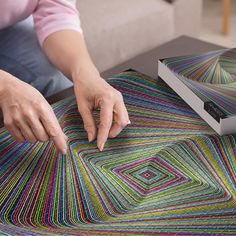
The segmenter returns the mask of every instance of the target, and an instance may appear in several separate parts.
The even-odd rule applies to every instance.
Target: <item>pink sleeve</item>
[[[34,21],[36,32],[41,46],[45,39],[52,33],[62,30],[66,29],[70,29],[78,31],[82,33],[82,30],[80,26],[79,14],[75,6],[71,0],[38,0],[38,4],[33,14]]]

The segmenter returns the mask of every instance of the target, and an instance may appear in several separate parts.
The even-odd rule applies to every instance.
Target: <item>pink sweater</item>
[[[78,31],[82,33],[78,13],[74,4],[74,0],[0,0],[0,29],[2,29],[26,18],[31,15],[33,15],[34,22],[35,28],[41,46],[43,42],[51,33],[61,30],[66,29],[70,29]]]

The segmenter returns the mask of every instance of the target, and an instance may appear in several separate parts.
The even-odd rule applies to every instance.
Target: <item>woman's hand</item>
[[[23,142],[26,140],[32,143],[39,141],[44,142],[51,138],[59,151],[65,154],[66,152],[66,137],[63,132],[51,107],[40,93],[34,88],[26,83],[25,83],[8,73],[0,70],[0,105],[3,113],[4,119],[4,125],[6,128],[18,142]]]
[[[69,78],[74,82],[75,93],[77,100],[78,108],[83,120],[85,129],[87,132],[89,141],[94,140],[97,136],[97,145],[99,150],[103,150],[104,145],[108,137],[116,137],[126,125],[130,123],[129,118],[121,93],[116,90],[112,87],[104,80],[100,76],[91,59],[87,50],[86,44],[82,35],[78,32],[71,30],[61,30],[50,35],[43,43],[43,48],[46,54],[52,63]],[[98,131],[93,116],[93,111],[98,108],[100,108],[100,123],[98,129]]]
[[[81,69],[78,74],[74,74],[73,77],[75,93],[77,100],[78,108],[81,115],[84,123],[84,127],[87,132],[89,141],[94,140],[97,136],[97,146],[101,152],[108,137],[113,138],[117,136],[127,124],[130,124],[128,113],[124,104],[122,94],[111,86],[103,79],[100,76],[98,72],[94,66],[90,65],[88,66],[84,65]],[[98,108],[100,108],[100,121],[99,126],[97,131],[97,129],[95,121],[93,117],[93,111]]]

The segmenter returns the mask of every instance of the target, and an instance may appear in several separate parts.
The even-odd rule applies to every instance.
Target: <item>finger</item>
[[[98,131],[97,144],[98,147],[100,151],[102,151],[104,147],[105,143],[107,140],[110,129],[112,124],[113,116],[113,106],[111,106],[108,102],[101,104],[100,118],[100,122]]]
[[[29,120],[29,124],[32,130],[34,135],[37,139],[38,140],[41,142],[45,142],[49,139],[49,135],[48,135],[39,119],[37,117],[33,117]]]
[[[123,102],[118,102],[120,103],[115,104],[113,112],[114,114],[114,122],[111,128],[109,133],[109,137],[112,138],[116,137],[127,125],[131,123],[129,119],[129,116],[126,108]]]
[[[67,135],[63,133],[64,134],[64,138],[67,142],[68,139],[68,136]]]
[[[17,142],[21,143],[25,141],[25,139],[19,128],[17,126],[13,126],[10,130],[8,130],[12,136],[16,139]]]
[[[79,108],[78,108],[82,118],[83,119],[84,127],[88,135],[88,139],[90,143],[92,141],[96,138],[97,130],[95,120],[94,120],[92,111],[87,107],[85,106],[81,106],[81,104]]]
[[[50,106],[50,108],[46,108],[41,114],[40,119],[46,131],[49,136],[53,141],[56,147],[61,153],[66,154],[67,148],[65,137],[65,136],[61,128],[53,111]]]
[[[8,114],[4,111],[3,110],[4,116],[4,126],[16,140],[18,142],[24,142],[25,140],[25,139],[19,128],[15,125],[13,121]]]
[[[21,132],[25,139],[26,140],[30,142],[31,143],[35,143],[37,140],[33,133],[31,129],[28,125],[27,123],[22,122],[17,125],[18,129],[20,129]]]

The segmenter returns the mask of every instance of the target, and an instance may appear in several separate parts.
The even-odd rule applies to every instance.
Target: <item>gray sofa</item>
[[[200,24],[202,5],[202,0],[176,0],[172,1],[160,0],[77,0],[77,6],[79,11],[85,38],[91,55],[93,60],[100,72],[107,70],[139,54],[149,50],[170,40],[182,34],[193,36],[198,36],[200,28]]]

